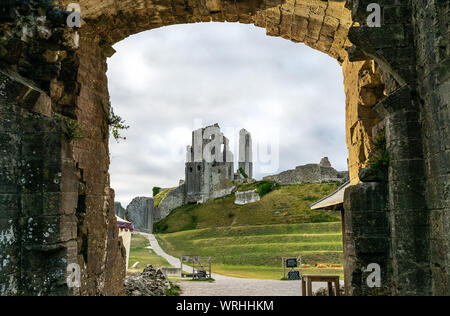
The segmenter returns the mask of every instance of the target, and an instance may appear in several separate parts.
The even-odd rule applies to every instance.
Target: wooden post
[[[312,285],[312,280],[309,276],[307,279],[307,296],[313,296]]]
[[[340,285],[339,276],[335,282],[335,287],[336,295],[334,296],[338,296],[336,297],[340,296]]]
[[[328,294],[330,297],[333,296],[333,287],[332,282],[328,282]]]
[[[303,277],[301,281],[302,285],[302,296],[306,296],[307,292],[306,294],[306,281]]]
[[[302,258],[300,254],[297,259],[299,265],[298,270],[299,268],[300,279],[302,279]]]
[[[286,277],[285,270],[285,259],[286,258],[282,257],[282,261],[283,271],[283,279],[287,278]]]

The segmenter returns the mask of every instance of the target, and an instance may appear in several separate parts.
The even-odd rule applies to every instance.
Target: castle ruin
[[[223,135],[218,124],[214,125],[192,131],[192,145],[187,146],[186,164],[185,171],[185,181],[186,203],[202,203],[211,199],[221,197],[230,194],[234,187],[231,181],[243,177],[239,172],[234,173],[234,156],[229,147],[229,139]],[[253,173],[252,156],[252,145],[251,134],[243,128],[239,134],[239,168],[243,168],[250,179]]]
[[[349,180],[349,173],[346,171],[338,171],[334,169],[329,161],[328,156],[321,159],[320,164],[309,164],[298,166],[294,169],[284,171],[278,174],[267,176],[262,179],[265,181],[273,181],[281,185],[288,185],[308,183],[340,182],[345,182]]]

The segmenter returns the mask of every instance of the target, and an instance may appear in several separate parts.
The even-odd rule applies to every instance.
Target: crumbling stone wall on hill
[[[273,181],[281,185],[288,185],[308,183],[336,182],[344,182],[348,180],[348,172],[339,172],[334,169],[328,161],[327,165],[323,160],[320,164],[310,164],[299,166],[292,170],[288,170],[276,175],[268,176],[264,177],[263,180],[268,181]]]
[[[185,188],[185,183],[176,188],[169,191],[155,209],[154,216],[154,221],[155,223],[163,219],[169,215],[173,210],[185,204],[185,199],[186,195]]]
[[[174,24],[217,21],[248,23],[267,29],[267,34],[306,44],[334,58],[343,66],[346,101],[346,124],[350,176],[353,186],[346,191],[345,230],[346,289],[348,294],[359,295],[369,294],[450,295],[449,222],[449,84],[449,2],[436,0],[375,1],[382,7],[382,28],[366,27],[367,7],[373,0],[324,1],[320,0],[274,1],[265,0],[239,1],[218,0],[168,1],[112,1],[80,0],[83,20],[77,44],[74,30],[64,26],[67,15],[63,10],[71,0],[15,0],[0,3],[0,136],[1,140],[0,193],[0,255],[6,263],[0,274],[0,294],[42,294],[123,295],[124,252],[119,240],[114,214],[113,193],[109,185],[108,125],[109,107],[106,72],[108,59],[114,52],[112,45],[137,32]],[[385,127],[390,169],[385,177],[361,183],[358,170],[368,165],[375,134]],[[371,263],[381,264],[383,288],[367,289],[365,268]],[[81,288],[70,288],[66,282],[67,264],[77,262],[81,269]],[[84,131],[82,140],[75,137],[78,130]]]

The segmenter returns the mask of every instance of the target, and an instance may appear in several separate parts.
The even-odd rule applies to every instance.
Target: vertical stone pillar
[[[114,209],[113,193],[110,187],[110,182],[108,170],[110,161],[108,145],[109,137],[109,98],[106,73],[107,67],[106,59],[110,50],[100,47],[98,39],[90,37],[87,33],[80,31],[80,47],[76,52],[79,63],[75,72],[79,90],[76,95],[76,107],[73,111],[83,132],[83,138],[74,142],[74,158],[77,164],[78,177],[79,185],[77,214],[78,222],[78,262],[82,268],[82,280],[81,295],[123,295],[123,281],[125,274],[125,253],[122,245],[119,241],[117,224]]]
[[[449,74],[450,48],[450,40],[449,36],[450,28],[450,2],[431,0],[426,2],[413,0],[413,22],[414,26],[418,76],[418,92],[422,101],[420,106],[425,167],[425,196],[429,212],[430,230],[430,261],[432,272],[432,287],[433,295],[443,295],[450,296],[450,116],[450,78]]]
[[[383,182],[370,182],[356,185],[349,187],[345,193],[345,201],[343,218],[344,226],[343,238],[344,242],[344,257],[345,265],[344,269],[346,294],[351,296],[372,295],[387,295],[391,294],[391,282],[392,268],[390,262],[390,232],[388,202],[387,198],[388,194],[387,183]],[[367,267],[373,263],[378,264],[381,269],[381,288],[369,287],[367,282],[370,272],[366,272]]]
[[[437,119],[433,119],[432,127],[423,123],[423,118],[432,106],[432,101],[419,95],[424,78],[418,77],[423,71],[422,67],[417,65],[417,47],[422,42],[416,39],[418,35],[424,38],[433,38],[437,30],[432,30],[429,35],[423,36],[427,29],[436,25],[447,25],[443,19],[440,23],[429,21],[424,28],[415,26],[414,7],[415,2],[417,14],[416,18],[422,22],[427,15],[421,10],[427,10],[432,6],[437,5],[436,1],[424,3],[417,1],[406,1],[394,4],[390,1],[383,1],[379,3],[382,9],[382,27],[365,27],[367,0],[353,0],[351,4],[353,9],[353,20],[360,23],[361,27],[352,27],[349,32],[349,39],[360,51],[376,61],[389,83],[386,88],[388,96],[375,106],[380,118],[385,121],[387,148],[389,155],[389,178],[388,189],[391,260],[392,274],[391,273],[392,295],[433,295],[432,256],[432,246],[434,242],[431,237],[437,229],[433,226],[429,206],[431,200],[426,198],[427,184],[435,183],[426,172],[426,156],[428,148],[424,147],[429,141],[428,129],[436,131],[449,124]],[[438,49],[436,43],[427,43],[423,57],[435,55]],[[437,89],[439,80],[437,74],[433,78],[432,90]],[[443,171],[433,168],[435,176]],[[439,137],[441,142],[446,137]],[[436,61],[435,56],[430,59]],[[447,20],[449,16],[444,14]]]
[[[238,169],[242,168],[251,180],[253,177],[253,167],[252,144],[252,138],[250,133],[244,129],[241,129],[239,133],[239,154]]]
[[[391,245],[393,273],[392,277],[394,294],[399,295],[431,295],[430,236],[430,219],[425,197],[425,180],[421,125],[419,103],[415,95],[408,86],[401,88],[377,105],[377,112],[382,114],[385,118],[387,147],[389,154],[389,202],[391,233]]]

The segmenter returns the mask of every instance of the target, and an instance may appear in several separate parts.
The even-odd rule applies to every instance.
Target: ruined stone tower
[[[232,153],[229,149],[229,141],[222,133],[218,124],[210,126],[193,131],[192,136],[192,146],[187,146],[187,152],[185,173],[186,201],[188,203],[198,202],[202,203],[212,198],[216,198],[227,194],[230,189],[230,182],[234,177],[234,157]]]
[[[241,129],[239,135],[239,157],[238,168],[240,169],[242,168],[249,178],[253,178],[253,171],[252,142],[252,138],[250,133],[246,129]]]

